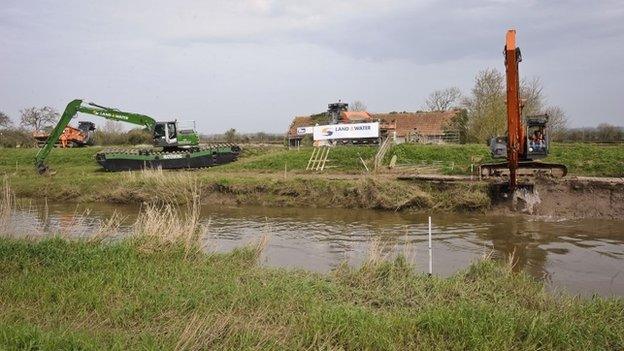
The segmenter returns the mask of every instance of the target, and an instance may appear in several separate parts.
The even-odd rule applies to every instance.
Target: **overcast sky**
[[[274,1],[262,0],[194,1],[166,0],[46,1],[0,0],[0,109],[16,120],[23,107],[50,105],[61,111],[72,98],[83,98],[100,104],[152,115],[160,120],[176,118],[197,121],[200,132],[217,133],[232,127],[244,132],[261,131],[284,132],[293,116],[322,112],[331,101],[364,101],[371,113],[422,109],[424,99],[433,90],[455,85],[468,93],[477,71],[490,67],[504,70],[502,53],[506,29],[515,28],[524,59],[520,67],[522,77],[540,76],[549,104],[559,105],[567,112],[572,126],[591,126],[603,122],[624,125],[624,1],[400,1]]]

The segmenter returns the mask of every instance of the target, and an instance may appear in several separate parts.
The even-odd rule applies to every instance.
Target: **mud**
[[[491,190],[493,205],[491,211],[498,214],[517,212],[534,215],[569,219],[578,218],[593,218],[620,219],[624,218],[624,178],[606,178],[572,177],[561,180],[540,179],[533,182],[532,191],[527,192],[517,191],[513,197],[506,198],[495,194],[496,189]]]

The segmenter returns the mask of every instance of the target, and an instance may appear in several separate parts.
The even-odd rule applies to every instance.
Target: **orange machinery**
[[[548,134],[548,115],[522,116],[522,103],[520,92],[519,64],[522,60],[520,48],[516,46],[516,30],[508,30],[506,36],[506,44],[504,50],[506,77],[507,137],[495,137],[489,142],[493,158],[507,158],[506,162],[483,164],[479,167],[482,176],[509,176],[509,191],[513,191],[518,187],[518,175],[534,176],[538,174],[560,177],[567,175],[567,169],[565,165],[541,162],[536,160],[548,156],[550,145]],[[539,135],[539,141],[534,137]]]
[[[59,138],[60,145],[64,148],[71,147],[77,147],[81,146],[92,145],[92,136],[96,126],[91,122],[81,121],[78,127],[66,126]],[[33,137],[41,144],[45,143],[51,133],[44,131],[33,131]]]

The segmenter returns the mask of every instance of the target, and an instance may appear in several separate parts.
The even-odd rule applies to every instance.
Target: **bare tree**
[[[506,84],[504,75],[495,69],[487,69],[477,74],[471,96],[463,99],[463,105],[468,111],[468,133],[470,141],[482,142],[492,137],[502,135],[507,130],[506,109]],[[523,116],[535,115],[544,112],[545,99],[543,93],[543,86],[539,78],[535,77],[521,82],[520,87],[520,95],[523,105],[522,112]],[[562,110],[550,111],[557,114],[555,123],[558,129],[561,124],[565,125],[565,115]]]
[[[621,128],[607,123],[602,123],[597,126],[596,131],[598,141],[617,141],[621,140]]]
[[[568,121],[567,117],[562,109],[558,106],[550,106],[543,110],[549,117],[549,122],[548,122],[550,133],[551,139],[556,140],[561,140],[564,135],[566,130],[568,126]]]
[[[363,102],[359,100],[356,100],[349,104],[349,110],[352,111],[366,111],[367,109],[367,107],[364,102]]]
[[[20,124],[25,127],[30,128],[34,130],[41,130],[47,127],[54,125],[57,121],[59,117],[59,113],[53,108],[48,106],[44,106],[46,107],[40,108],[32,107],[21,110]]]
[[[437,90],[432,92],[425,101],[425,105],[427,110],[432,111],[444,111],[449,109],[453,107],[460,101],[462,94],[460,89],[456,87],[451,87],[440,90]]]
[[[237,133],[236,129],[232,128],[228,130],[227,130],[224,135],[227,142],[235,142],[237,139]]]
[[[543,86],[540,79],[538,77],[534,77],[530,79],[522,79],[520,86],[520,96],[523,104],[522,111],[523,116],[529,116],[538,114],[544,110],[544,105]]]
[[[0,128],[6,128],[10,127],[12,123],[10,118],[4,112],[0,111]]]
[[[102,131],[107,133],[114,134],[119,134],[123,133],[124,128],[121,122],[110,120],[106,120],[102,129]]]

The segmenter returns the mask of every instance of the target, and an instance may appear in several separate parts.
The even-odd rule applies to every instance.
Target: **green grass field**
[[[340,267],[328,274],[257,267],[258,249],[241,249],[225,254],[188,253],[181,245],[147,246],[138,238],[105,245],[93,242],[70,242],[60,239],[49,239],[38,242],[0,238],[0,349],[15,350],[166,350],[236,350],[257,349],[288,350],[310,349],[355,350],[620,350],[624,348],[624,300],[594,297],[586,300],[547,292],[544,286],[523,273],[514,273],[506,266],[488,260],[479,262],[449,278],[430,277],[414,272],[405,258],[387,261],[372,256],[361,268]]]
[[[455,185],[439,189],[433,185],[404,183],[390,178],[361,180],[366,173],[360,157],[371,167],[376,147],[339,147],[330,152],[329,168],[322,174],[304,171],[312,149],[289,150],[282,148],[248,147],[239,160],[233,163],[208,169],[189,171],[175,171],[141,175],[142,172],[129,172],[110,173],[103,171],[94,160],[94,154],[101,148],[53,149],[48,162],[55,174],[43,176],[37,174],[32,163],[36,149],[0,149],[0,175],[7,180],[18,197],[39,198],[60,201],[150,202],[178,197],[171,189],[184,189],[189,182],[199,182],[204,194],[213,194],[222,200],[242,204],[285,206],[354,207],[396,209],[409,207],[447,209],[483,209],[489,207],[490,202],[484,185]],[[481,145],[397,145],[386,156],[386,165],[394,154],[399,166],[422,167],[436,166],[439,172],[450,174],[468,174],[472,163],[490,161],[486,147]],[[624,146],[603,146],[584,144],[555,144],[547,161],[567,163],[571,175],[606,176],[624,176]]]
[[[437,166],[443,174],[470,174],[471,163],[476,167],[481,163],[492,162],[487,146],[478,144],[456,145],[437,145],[401,144],[390,149],[385,158],[385,165],[389,164],[391,156],[397,155],[397,165],[416,166]],[[624,145],[570,144],[559,144],[555,143],[548,158],[544,162],[561,163],[567,166],[571,175],[618,177],[624,176]],[[303,148],[299,150],[274,149],[270,151],[262,152],[252,151],[254,156],[243,159],[239,162],[228,165],[223,169],[236,170],[267,171],[283,171],[285,166],[288,170],[300,171],[305,170],[312,148]],[[372,159],[376,153],[376,147],[339,147],[330,151],[328,172],[360,173],[366,171],[359,157],[367,161],[368,168],[372,168]]]
[[[425,165],[440,164],[444,173],[468,174],[472,163],[477,165],[481,162],[492,162],[486,145],[471,144],[463,145],[436,145],[402,144],[393,147],[387,154],[385,162],[388,163],[392,155],[397,155],[397,165]],[[572,175],[619,177],[624,176],[624,145],[570,144],[555,144],[551,147],[551,155],[543,161],[566,164]],[[245,148],[239,161],[213,170],[244,171],[283,172],[285,167],[290,171],[304,171],[313,148],[289,149],[270,147],[252,147]],[[330,151],[328,173],[337,172],[360,173],[366,171],[360,158],[366,161],[369,168],[377,147],[347,147],[336,147]],[[56,170],[78,167],[87,174],[94,174],[99,168],[94,159],[94,154],[102,149],[93,147],[78,149],[54,149],[47,162]],[[32,162],[36,149],[0,149],[0,172],[7,173],[12,171],[32,168]]]

